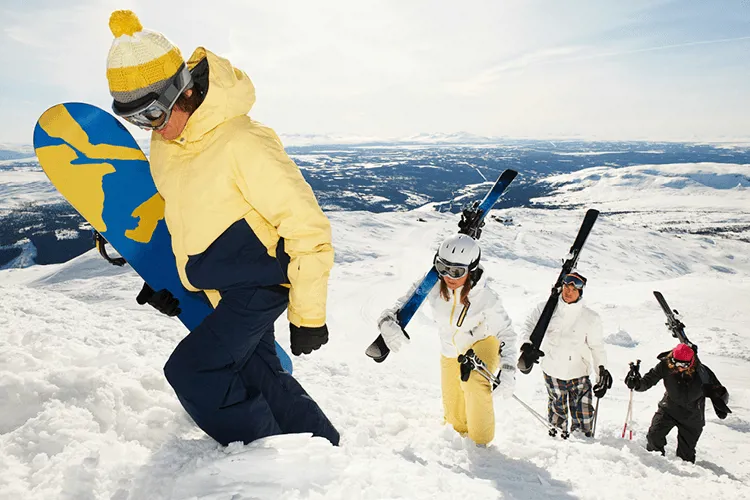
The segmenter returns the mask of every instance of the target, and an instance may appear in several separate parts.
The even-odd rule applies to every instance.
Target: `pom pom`
[[[117,10],[112,13],[109,22],[109,26],[111,31],[116,38],[125,35],[131,36],[135,33],[141,31],[143,28],[137,16],[131,10]]]

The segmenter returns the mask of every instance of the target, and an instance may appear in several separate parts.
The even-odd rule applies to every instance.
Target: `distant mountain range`
[[[328,145],[434,145],[443,144],[447,145],[492,144],[505,144],[515,142],[513,139],[479,135],[467,132],[456,132],[454,133],[424,133],[403,137],[385,137],[352,135],[348,136],[333,134],[281,134],[282,142],[288,147],[296,147]]]
[[[0,143],[0,161],[21,159],[35,156],[32,145],[25,144]]]
[[[750,148],[695,144],[631,142],[541,141],[493,138],[464,133],[451,134],[422,134],[388,142],[374,138],[331,136],[296,136],[296,146],[288,145],[287,150],[311,185],[322,208],[327,211],[366,211],[375,213],[412,210],[423,206],[429,210],[457,212],[467,202],[482,196],[487,184],[509,167],[521,173],[496,208],[525,207],[572,207],[571,194],[585,189],[595,204],[610,199],[606,187],[611,185],[614,193],[627,193],[618,204],[609,203],[614,211],[628,211],[635,206],[627,201],[634,198],[652,185],[663,185],[673,190],[679,187],[694,189],[697,181],[706,183],[711,192],[697,191],[691,194],[711,197],[712,203],[724,206],[744,197],[749,182],[742,172],[750,169]],[[90,227],[49,183],[28,146],[11,146],[0,144],[0,149],[12,158],[0,160],[0,267],[23,267],[34,263],[45,264],[65,261],[93,247]],[[617,172],[625,167],[676,164],[694,165],[705,163],[733,165],[731,172],[718,170],[664,180],[664,173],[655,168],[636,170],[621,179]],[[745,234],[743,221],[731,231]],[[649,197],[638,209],[652,203]],[[570,175],[585,171],[585,177]],[[642,184],[632,185],[636,178]]]

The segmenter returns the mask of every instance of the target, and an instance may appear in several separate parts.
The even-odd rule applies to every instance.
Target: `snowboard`
[[[189,292],[180,282],[170,236],[164,218],[164,201],[157,191],[151,175],[148,160],[130,133],[113,115],[95,106],[83,103],[63,103],[52,107],[43,113],[35,126],[33,142],[35,151],[41,166],[52,183],[85,220],[89,222],[154,290],[167,289],[179,300],[182,312],[177,318],[192,332],[213,309],[204,292]],[[292,364],[290,357],[277,343],[276,350],[284,369],[292,373]]]
[[[518,173],[508,168],[498,178],[490,190],[481,201],[476,201],[470,206],[464,209],[459,224],[459,233],[466,234],[475,239],[479,239],[484,225],[484,218],[510,184],[514,180]],[[433,265],[413,292],[396,314],[398,322],[402,329],[406,327],[439,279],[438,273]],[[382,336],[380,334],[366,350],[366,355],[379,363],[384,361],[390,352]]]

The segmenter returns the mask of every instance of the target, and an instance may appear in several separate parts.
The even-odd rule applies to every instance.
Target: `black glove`
[[[147,303],[163,314],[171,317],[179,315],[182,311],[179,307],[179,300],[174,297],[171,292],[165,289],[154,291],[145,281],[142,289],[136,298],[137,303],[142,305]]]
[[[319,327],[298,327],[290,322],[290,344],[292,352],[296,357],[302,354],[309,354],[313,351],[318,349],[328,342],[328,330],[326,325]]]
[[[464,354],[462,354],[457,357],[457,361],[459,362],[460,372],[460,377],[461,381],[466,382],[469,380],[471,373],[474,368],[474,364],[471,358],[476,358],[477,361],[481,363],[481,360],[477,357],[473,350],[474,349],[470,349]]]
[[[641,383],[641,376],[635,365],[633,365],[627,375],[624,381],[627,387],[632,390],[639,390]]]
[[[704,385],[703,390],[704,396],[709,398],[713,405],[716,414],[718,418],[723,419],[727,417],[728,413],[732,413],[727,405],[729,398],[727,388],[719,384],[713,384],[709,385]]]
[[[600,365],[599,368],[599,379],[597,384],[593,388],[594,395],[598,398],[602,398],[607,393],[607,389],[611,388],[612,384],[612,378],[610,373],[606,370],[604,366]]]
[[[466,359],[462,362],[460,362],[460,377],[461,381],[466,382],[469,380],[473,366],[469,361],[470,360]]]
[[[539,362],[539,358],[544,356],[544,352],[534,347],[530,342],[525,342],[520,349],[521,353],[519,357],[518,367],[521,372],[526,374],[530,372],[534,364]]]

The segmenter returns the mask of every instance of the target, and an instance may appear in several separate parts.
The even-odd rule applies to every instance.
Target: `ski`
[[[667,322],[666,324],[673,337],[677,338],[679,342],[688,345],[691,349],[695,349],[696,345],[689,341],[684,331],[685,325],[681,322],[677,316],[678,312],[670,308],[662,293],[658,291],[654,291],[653,293],[667,318]]]
[[[484,218],[510,184],[514,180],[518,173],[508,168],[499,177],[484,198],[463,209],[461,218],[459,222],[459,233],[468,235],[475,239],[479,239],[484,225]],[[437,272],[433,266],[401,308],[396,314],[400,327],[405,328],[408,324],[429,293],[438,281],[439,277]],[[390,352],[382,336],[380,334],[366,350],[366,355],[379,363],[384,361]]]
[[[671,332],[673,337],[677,338],[679,342],[687,345],[693,349],[698,366],[697,370],[703,384],[710,385],[710,377],[702,363],[700,361],[697,354],[697,345],[691,342],[687,337],[685,333],[685,325],[677,316],[679,315],[678,311],[671,308],[666,301],[662,293],[658,291],[654,291],[653,293],[667,318],[666,326]],[[715,408],[726,413],[732,413],[725,402],[719,398],[710,398]]]
[[[539,350],[549,324],[557,306],[558,299],[562,291],[562,281],[575,267],[583,247],[600,212],[594,209],[589,209],[586,214],[576,237],[567,257],[563,262],[561,271],[552,289],[547,302],[537,323],[534,328],[530,337],[530,342],[535,350]],[[533,367],[533,363],[527,364],[523,352],[518,360],[518,368],[523,374],[529,374]]]

